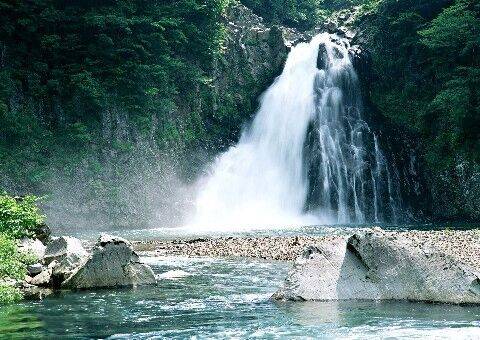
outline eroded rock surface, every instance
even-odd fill
[[[45,255],[46,248],[45,245],[38,239],[24,238],[20,240],[20,241],[18,249],[22,253],[34,255],[36,257],[40,260],[42,260]]]
[[[130,243],[123,238],[102,234],[88,258],[84,263],[80,265],[70,277],[62,283],[61,287],[79,289],[109,287],[132,286],[146,284],[151,284],[156,282],[154,274],[152,270],[148,265],[141,263],[138,256],[134,251]]]
[[[387,233],[376,229],[352,235],[347,238],[340,238],[317,244],[307,249],[297,261],[281,289],[274,294],[273,298],[293,300],[331,300],[370,299],[379,300],[388,299],[456,303],[480,303],[480,275],[477,267],[467,265],[427,244],[421,244],[401,233]]]
[[[55,237],[47,244],[44,261],[48,264],[56,260],[60,262],[68,262],[73,264],[81,261],[87,254],[87,252],[82,245],[81,241],[73,237],[65,236]]]
[[[53,284],[58,287],[64,280],[70,276],[72,272],[82,264],[87,259],[88,253],[83,246],[80,240],[73,237],[64,236],[53,238],[47,245],[47,247],[44,260],[47,265],[54,263],[52,267],[51,273],[53,277]]]

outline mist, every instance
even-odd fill
[[[84,160],[81,165],[72,170],[64,169],[53,169],[54,174],[51,179],[43,184],[42,191],[48,194],[41,200],[47,219],[47,223],[55,233],[74,233],[80,231],[109,231],[116,230],[176,227],[183,225],[188,214],[192,211],[195,186],[183,172],[181,163],[173,153],[161,153],[158,149],[140,145],[126,157],[108,157],[101,164],[97,164],[98,169],[92,169],[93,159]]]

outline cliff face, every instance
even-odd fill
[[[432,216],[437,219],[443,220],[476,221],[480,221],[480,165],[476,163],[467,161],[458,156],[454,167],[447,171],[442,172],[439,176],[430,176],[427,183],[432,194]]]
[[[291,46],[303,38],[299,32],[285,27],[268,25],[262,18],[254,14],[251,10],[239,3],[234,2],[228,9],[224,18],[224,22],[227,34],[222,51],[214,61],[212,79],[213,77],[213,106],[214,116],[221,124],[221,128],[227,136],[221,141],[224,147],[236,141],[242,127],[249,118],[253,116],[257,108],[259,95],[266,89],[281,72]]]
[[[428,221],[437,222],[467,222],[480,220],[480,168],[478,164],[460,155],[442,154],[436,162],[447,164],[450,157],[454,160],[447,166],[443,166],[439,169],[427,164],[426,155],[432,146],[425,140],[426,136],[412,128],[398,122],[385,114],[375,103],[375,96],[378,96],[378,86],[380,73],[385,72],[378,69],[373,60],[375,53],[377,59],[381,57],[382,47],[392,42],[388,41],[378,41],[372,34],[372,15],[368,13],[362,17],[355,20],[349,20],[349,15],[356,17],[356,11],[344,11],[348,29],[352,31],[352,43],[360,45],[360,54],[354,56],[355,67],[361,83],[364,99],[366,118],[378,132],[383,143],[389,151],[389,157],[398,171],[401,188],[408,215],[415,221],[424,222]],[[339,27],[338,16],[329,25],[333,27]],[[418,70],[407,69],[401,72],[409,74]],[[421,79],[422,75],[417,73],[416,78]],[[416,116],[421,116],[422,112],[415,112]],[[393,68],[392,74],[400,70]],[[410,103],[403,103],[408,108]],[[423,91],[418,87],[417,92]],[[429,123],[434,126],[435,121]],[[389,75],[394,79],[394,75]]]
[[[101,110],[86,107],[80,98],[71,100],[76,117],[71,117],[59,98],[50,110],[46,103],[36,101],[23,94],[20,85],[8,104],[13,117],[20,117],[26,112],[31,119],[19,122],[29,126],[27,133],[40,136],[30,145],[20,138],[22,149],[13,144],[7,153],[9,162],[0,159],[5,164],[0,173],[0,188],[16,194],[49,194],[46,203],[51,223],[69,226],[128,225],[172,225],[181,220],[190,203],[190,188],[184,185],[185,179],[192,180],[212,157],[237,141],[243,126],[255,113],[260,95],[280,73],[291,47],[300,41],[307,40],[316,32],[327,31],[344,35],[360,46],[352,51],[353,62],[359,75],[365,103],[364,116],[379,138],[389,160],[397,170],[402,196],[409,215],[419,218],[471,220],[480,219],[480,183],[479,166],[458,157],[453,168],[440,174],[428,172],[423,164],[419,137],[409,133],[381,115],[372,103],[370,89],[372,81],[371,57],[364,37],[355,20],[359,8],[339,13],[313,32],[302,32],[268,23],[245,6],[232,1],[223,18],[225,37],[223,48],[214,58],[205,83],[178,93],[173,108],[161,101],[137,118],[135,110],[129,111],[120,104],[113,93],[108,93],[109,103]],[[91,113],[93,126],[72,124],[69,133],[74,135],[66,152],[52,142],[46,150],[41,141],[52,137],[56,130],[48,130],[50,125],[64,129],[68,122]],[[7,64],[9,55],[2,52],[0,70]],[[143,126],[144,131],[138,131],[138,126]],[[151,99],[155,98],[155,87]],[[3,109],[0,104],[0,118]]]

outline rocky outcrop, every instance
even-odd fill
[[[54,285],[57,286],[61,284],[65,279],[69,277],[74,270],[87,259],[88,253],[84,248],[80,240],[72,237],[63,236],[53,238],[47,245],[44,261],[47,265],[54,264],[51,269],[51,275]]]
[[[109,287],[132,286],[155,283],[156,281],[153,271],[150,267],[140,262],[139,258],[128,241],[122,238],[103,234],[99,239],[87,260],[79,267],[75,271],[69,278],[62,283],[62,287],[67,288],[79,289]]]
[[[227,139],[216,144],[230,143],[237,140],[241,129],[245,123],[255,112],[257,108],[259,95],[266,89],[281,72],[291,47],[300,41],[305,40],[304,36],[293,29],[268,24],[260,17],[256,15],[248,8],[239,3],[234,1],[229,6],[224,16],[223,20],[226,30],[226,34],[222,50],[214,60],[211,74],[212,80],[212,94],[214,115],[220,119],[226,119],[221,128],[228,134]]]
[[[54,285],[52,274],[53,275],[54,268],[57,267],[59,263],[56,261],[52,261],[47,267],[43,268],[42,269],[41,271],[28,281],[29,284],[41,287],[50,287]]]
[[[43,268],[42,264],[40,263],[35,263],[37,264],[28,265],[27,268],[27,272],[30,276],[34,277],[33,276],[37,275],[42,272]]]
[[[56,260],[60,262],[64,261],[72,263],[78,263],[81,259],[87,255],[87,253],[82,244],[80,240],[76,238],[67,236],[63,236],[54,238],[47,244],[44,261],[48,264]]]
[[[301,300],[340,300],[359,299],[382,300],[403,300],[441,302],[461,304],[466,303],[480,303],[480,274],[478,269],[464,264],[432,247],[416,243],[400,234],[385,233],[380,230],[371,230],[363,233],[357,233],[347,238],[340,238],[307,248],[304,253],[296,262],[283,287],[274,294],[274,299]]]
[[[429,176],[427,180],[431,189],[432,197],[432,211],[433,215],[442,220],[476,221],[480,220],[480,164],[462,159],[463,158],[457,155],[454,166],[436,176]]]
[[[27,274],[24,280],[18,280],[10,279],[3,283],[20,289],[26,299],[41,299],[55,292],[56,289],[63,288],[79,289],[130,286],[155,283],[156,279],[152,270],[148,265],[142,263],[129,242],[121,238],[103,234],[95,245],[91,253],[87,252],[79,239],[65,236],[52,238],[46,247],[38,240],[22,240],[23,252],[33,253],[32,249],[43,249],[43,255],[38,257],[39,262],[31,265],[27,266]]]
[[[40,260],[44,259],[46,249],[45,245],[38,239],[24,238],[22,238],[18,246],[18,250],[23,253],[33,255]]]

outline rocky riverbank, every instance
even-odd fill
[[[346,239],[355,232],[343,235],[321,236],[273,236],[251,237],[232,237],[204,238],[172,240],[157,240],[137,242],[133,242],[134,248],[142,254],[159,256],[166,255],[199,256],[226,257],[238,257],[257,258],[273,260],[293,261],[302,254],[304,249],[309,246],[313,246],[340,239]],[[429,248],[453,257],[458,261],[474,267],[480,269],[480,229],[474,230],[451,230],[429,231],[384,231],[387,237],[401,236],[407,238],[415,245]]]
[[[346,239],[339,239],[308,247],[297,260],[281,288],[272,297],[279,300],[401,300],[435,302],[462,304],[480,304],[480,276],[478,256],[478,233],[471,235],[463,233],[460,240],[450,232],[436,239],[437,245],[429,238],[425,239],[411,233],[387,233],[377,228],[358,232]],[[447,246],[452,243],[453,247]]]
[[[355,230],[348,234],[325,236],[288,236],[202,238],[168,241],[154,241],[135,244],[136,249],[147,255],[167,255],[233,257],[245,257],[289,261],[296,260],[283,285],[272,297],[279,300],[349,300],[353,299],[382,300],[404,300],[453,303],[458,304],[480,304],[480,230],[456,231],[385,231],[379,228]]]
[[[57,290],[72,289],[112,288],[156,283],[155,275],[149,266],[141,262],[139,257],[134,250],[130,242],[122,238],[105,234],[101,234],[96,243],[90,245],[89,249],[85,248],[80,240],[69,236],[54,237],[44,240],[24,238],[20,241],[19,252],[29,256],[34,256],[38,262],[27,266],[27,274],[23,280],[12,279],[8,278],[0,282],[8,286],[18,288],[24,297],[28,299],[42,299]]]

